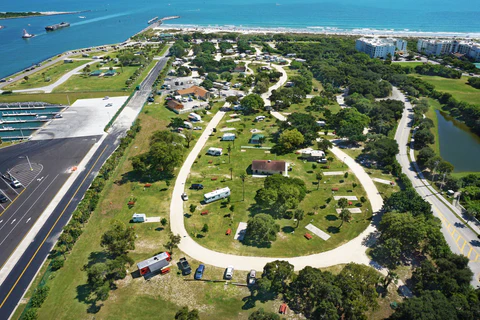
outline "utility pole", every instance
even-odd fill
[[[33,171],[33,169],[30,161],[28,156],[26,156],[26,158],[28,162],[30,169],[30,171]]]

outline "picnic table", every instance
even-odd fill
[[[216,177],[213,177],[212,176],[211,181],[215,181],[219,178]]]
[[[308,240],[311,240],[313,238],[312,235],[308,234],[310,233],[305,233],[304,237]]]
[[[229,229],[231,228],[227,229],[226,233],[225,233],[227,236],[231,234],[231,229]]]
[[[201,215],[208,215],[209,211],[207,210],[206,210],[202,212],[201,211]]]
[[[282,314],[286,314],[287,309],[287,305],[284,303],[280,306],[279,311],[279,313]]]

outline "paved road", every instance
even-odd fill
[[[41,87],[26,89],[13,90],[14,93],[31,92],[39,92],[50,93],[57,87],[64,83],[68,80],[70,79],[70,77],[76,74],[81,71],[84,67],[95,62],[96,61],[92,60],[70,71],[63,75],[55,82],[49,85],[42,87]]]
[[[417,192],[426,200],[431,203],[433,212],[442,222],[442,232],[452,251],[458,254],[462,254],[468,257],[470,261],[469,265],[474,273],[474,278],[471,283],[476,287],[480,285],[479,279],[480,271],[480,242],[476,233],[466,226],[463,220],[459,219],[452,210],[456,210],[459,215],[458,209],[451,207],[441,200],[441,195],[437,194],[423,177],[417,173],[418,168],[416,162],[411,162],[408,154],[409,135],[412,127],[413,111],[411,103],[405,101],[405,96],[394,86],[391,98],[405,102],[405,107],[402,118],[399,124],[395,135],[395,139],[398,143],[400,151],[396,158],[402,167],[402,171],[408,176]],[[413,155],[413,148],[410,153]]]
[[[179,245],[179,249],[193,258],[207,264],[223,268],[232,265],[239,270],[262,270],[265,264],[275,260],[285,260],[294,265],[296,271],[306,266],[321,267],[326,267],[344,263],[354,262],[369,265],[373,265],[365,253],[367,248],[362,241],[376,228],[370,224],[367,229],[354,239],[343,245],[327,252],[305,256],[289,258],[276,257],[276,258],[245,256],[221,253],[205,248],[192,239],[185,228],[184,221],[185,204],[181,199],[181,195],[185,190],[185,183],[195,160],[209,138],[212,129],[216,127],[226,113],[220,110],[212,119],[188,156],[178,174],[172,196],[170,211],[171,229],[174,234],[179,234],[182,239]],[[352,170],[364,187],[370,200],[374,212],[378,212],[383,205],[383,201],[371,179],[362,167],[342,151],[336,147],[331,150],[336,156],[343,160],[348,167]]]
[[[0,187],[6,193],[14,193],[10,202],[6,203],[4,210],[0,210],[0,270],[23,238],[28,232],[70,175],[70,168],[79,164],[83,158],[100,137],[88,137],[42,141],[30,141],[4,149],[0,154],[0,170],[3,174],[8,171],[27,188],[11,189],[3,178]],[[25,155],[28,155],[33,170],[32,175]]]
[[[152,85],[160,72],[165,66],[168,59],[163,56],[143,82],[140,90],[136,92],[116,121],[109,131],[108,135],[82,171],[55,208],[34,239],[29,245],[0,287],[0,320],[7,319],[14,311],[17,305],[45,260],[71,215],[103,164],[117,148],[120,139],[126,132],[137,117],[150,93]]]

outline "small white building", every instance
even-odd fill
[[[223,134],[223,135],[221,140],[224,141],[234,141],[236,137],[237,136],[233,133],[227,133]]]
[[[227,187],[213,191],[209,193],[204,194],[204,202],[206,203],[210,203],[214,201],[215,201],[229,197],[231,193],[229,187]]]
[[[306,159],[308,161],[316,161],[325,159],[325,152],[320,150],[315,150],[311,148],[305,148],[307,149],[303,149],[296,152],[299,153],[300,153],[302,159]]]
[[[136,213],[134,213],[132,217],[132,222],[137,223],[141,223],[146,221],[146,214]]]
[[[320,121],[316,121],[316,124],[321,127],[323,127],[327,124],[326,123],[325,121],[318,120]]]
[[[217,156],[221,156],[223,152],[223,149],[221,148],[216,148],[212,147],[207,150],[207,155]]]

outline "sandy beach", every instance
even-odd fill
[[[424,37],[433,38],[451,38],[480,39],[480,33],[468,33],[446,32],[432,32],[412,31],[407,29],[403,30],[381,30],[365,28],[360,29],[344,30],[336,28],[326,27],[287,28],[279,27],[255,27],[233,26],[203,26],[183,24],[163,24],[153,29],[162,31],[169,30],[176,30],[186,32],[193,32],[198,31],[206,33],[231,32],[236,32],[244,34],[277,34],[286,33],[309,34],[339,35],[350,36],[398,36],[416,38]]]

